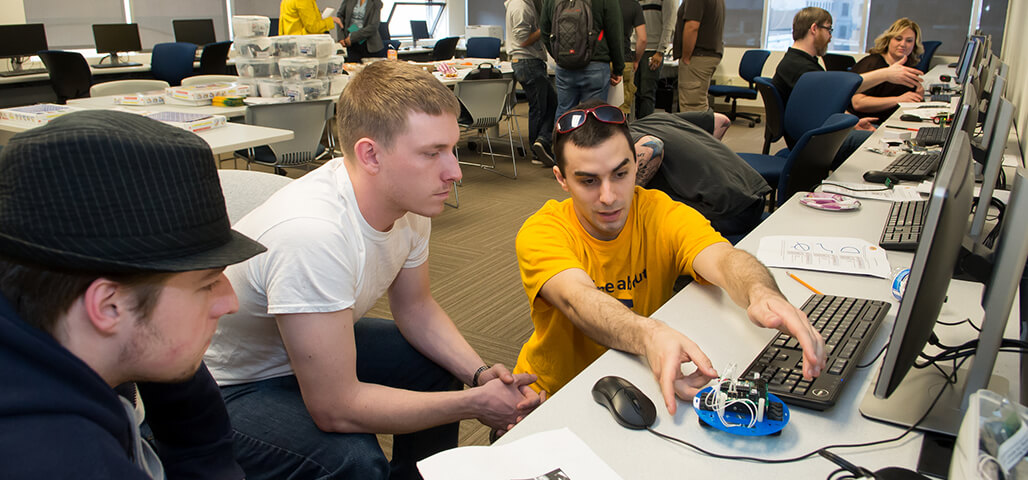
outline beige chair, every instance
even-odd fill
[[[135,79],[129,79],[127,80],[119,80],[106,82],[95,84],[90,87],[90,96],[95,97],[117,95],[126,95],[151,91],[162,90],[169,87],[169,83],[161,80]]]
[[[245,170],[234,170],[224,169],[218,171],[225,200],[230,223],[234,224],[255,208],[263,203],[275,192],[289,183],[291,179],[287,177],[268,173]]]
[[[197,75],[189,77],[183,79],[181,83],[182,86],[187,86],[205,84],[224,82],[236,82],[239,80],[239,76],[229,75]]]

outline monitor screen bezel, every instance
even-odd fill
[[[49,49],[45,31],[45,27],[43,23],[28,23],[24,24],[10,24],[0,25],[0,29],[5,29],[10,30],[11,37],[23,41],[9,42],[0,42],[0,58],[24,58],[34,56],[37,52]],[[32,39],[28,34],[38,34],[42,36]],[[23,48],[10,48],[8,47],[24,46],[29,45]],[[41,45],[43,48],[33,48]],[[42,43],[37,41],[42,39]],[[34,42],[34,46],[29,44]]]
[[[195,44],[201,46],[217,42],[216,32],[213,18],[200,18],[198,19],[172,19],[174,37],[176,42],[186,42]],[[205,40],[209,39],[209,41],[203,41],[199,42],[194,40],[202,35]],[[191,33],[202,33],[189,39]]]
[[[104,54],[115,54],[123,52],[136,52],[143,51],[139,34],[138,24],[134,23],[119,23],[117,24],[93,24],[92,28],[94,36],[94,43],[97,53]],[[134,39],[131,37],[134,32]]]

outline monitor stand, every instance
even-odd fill
[[[938,395],[941,388],[947,388],[928,416],[918,425],[917,430],[934,432],[952,436],[957,435],[964,414],[963,397],[969,368],[958,369],[958,383],[946,386],[946,379],[940,371],[931,367],[922,369],[911,369],[904,378],[900,386],[886,399],[880,399],[874,396],[874,384],[868,388],[859,409],[862,415],[868,418],[905,427],[911,426],[921,418]],[[989,389],[1005,397],[1009,397],[1010,382],[1005,378],[993,375],[988,383]],[[948,372],[952,370],[948,367],[941,367]]]
[[[96,68],[107,68],[128,67],[141,66],[141,63],[131,62],[126,62],[120,61],[116,53],[109,53],[110,63],[106,64],[99,63],[90,65],[91,67]],[[102,57],[100,62],[102,62]]]

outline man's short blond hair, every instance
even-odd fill
[[[345,157],[353,158],[355,143],[362,138],[370,138],[390,149],[396,137],[407,131],[409,114],[417,112],[435,116],[446,114],[459,115],[459,102],[452,92],[430,73],[409,63],[393,60],[382,60],[367,65],[349,81],[338,100],[336,109],[337,135]]]
[[[807,7],[802,9],[794,16],[793,23],[793,40],[798,41],[805,37],[811,25],[816,24],[823,27],[826,23],[832,22],[832,15],[826,10],[819,7]]]

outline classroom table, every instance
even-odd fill
[[[858,410],[867,389],[873,384],[881,359],[869,368],[857,370],[836,406],[822,412],[790,406],[791,419],[779,437],[742,437],[699,426],[692,404],[679,400],[677,415],[669,416],[652,373],[642,358],[610,349],[499,440],[500,446],[538,432],[568,427],[624,479],[677,478],[741,478],[758,475],[764,478],[825,478],[839,467],[817,455],[794,463],[771,464],[712,458],[643,430],[629,430],[618,425],[605,408],[594,401],[590,391],[597,380],[610,374],[624,377],[641,389],[657,405],[656,431],[681,438],[709,451],[724,455],[782,459],[804,455],[833,443],[855,444],[892,438],[903,432],[903,428],[867,419]],[[692,283],[674,296],[651,316],[685,333],[703,349],[721,373],[733,362],[741,372],[777,332],[752,325],[745,313],[720,288]],[[762,237],[773,235],[816,235],[860,238],[876,245],[890,205],[885,201],[863,200],[859,211],[833,212],[811,209],[798,203],[799,193],[788,200],[737,246],[754,254]],[[826,294],[885,300],[893,305],[860,362],[869,362],[888,340],[899,304],[892,296],[890,279],[797,270],[798,276]],[[894,465],[915,469],[923,435],[915,431],[899,441],[876,446],[832,450],[852,463],[874,470]],[[952,280],[946,300],[939,321],[958,321],[966,318],[981,319],[981,284]],[[862,148],[828,179],[836,181],[861,181],[863,170],[883,168],[891,159]],[[1009,390],[1001,392],[1017,400],[1020,389],[1019,358],[1013,354],[999,354],[994,371],[1009,382]],[[812,292],[787,276],[784,268],[770,268],[786,299],[800,306]],[[944,343],[955,344],[976,334],[966,325],[959,327],[936,327],[936,333]],[[889,251],[887,255],[892,268],[911,266],[913,253]],[[1018,339],[1017,299],[1004,336]],[[882,128],[870,137],[866,146],[880,143]]]

